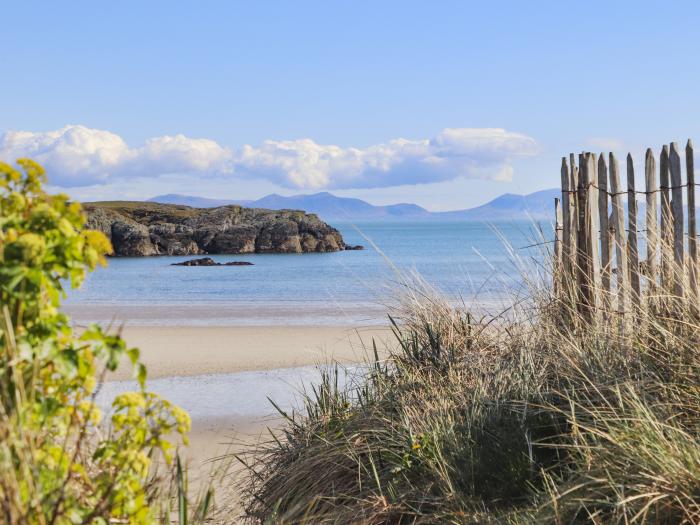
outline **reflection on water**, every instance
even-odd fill
[[[319,382],[321,377],[321,367],[298,367],[293,368],[209,375],[161,378],[147,381],[148,391],[156,393],[188,411],[195,421],[217,418],[262,417],[273,415],[275,411],[269,399],[273,400],[283,410],[288,412],[299,408],[300,392]],[[138,389],[135,381],[104,382],[100,387],[97,403],[104,411],[108,412],[114,397],[121,393]],[[341,387],[352,375],[360,372],[360,367],[350,367],[339,372],[339,383]]]

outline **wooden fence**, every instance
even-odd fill
[[[555,199],[556,231],[554,250],[554,292],[572,305],[579,319],[590,321],[609,318],[611,314],[632,315],[655,301],[664,298],[670,302],[691,298],[697,306],[698,272],[697,234],[695,211],[695,180],[692,143],[689,139],[685,149],[685,183],[683,182],[681,153],[677,144],[664,145],[657,160],[651,148],[646,151],[644,166],[645,191],[637,190],[635,184],[635,164],[630,153],[626,159],[626,186],[622,186],[619,162],[613,153],[597,155],[589,152],[562,158],[561,173],[562,199]],[[643,222],[638,216],[638,199],[642,194],[646,209]]]

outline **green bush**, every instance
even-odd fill
[[[66,195],[49,195],[41,188],[46,179],[42,167],[29,159],[18,160],[19,169],[0,162],[0,514],[7,524],[115,523],[151,524],[162,518],[162,498],[155,467],[160,461],[171,462],[172,436],[186,437],[191,422],[186,412],[144,389],[146,373],[136,348],[128,348],[120,337],[107,334],[94,325],[77,337],[59,306],[67,285],[79,287],[88,272],[105,263],[105,254],[110,252],[110,243],[102,233],[83,230],[85,218],[78,203],[70,202]],[[101,414],[94,402],[101,375],[118,367],[122,357],[129,357],[141,390],[118,396],[110,421],[101,422]]]

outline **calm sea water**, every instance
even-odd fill
[[[132,324],[162,324],[187,322],[193,324],[299,324],[314,323],[343,324],[379,322],[384,319],[385,305],[408,274],[417,273],[432,286],[451,297],[488,301],[503,295],[505,288],[517,288],[521,276],[505,244],[510,244],[525,265],[540,257],[540,249],[525,248],[542,240],[532,222],[517,222],[490,224],[471,222],[435,222],[334,224],[342,233],[347,243],[364,245],[366,250],[321,254],[261,254],[211,257],[218,261],[243,260],[253,262],[255,266],[213,267],[181,267],[170,265],[193,257],[112,258],[107,268],[95,271],[80,290],[70,292],[65,309],[80,321],[128,320]],[[542,225],[546,237],[551,237],[551,225]]]

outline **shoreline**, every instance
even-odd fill
[[[169,304],[157,303],[151,304],[143,303],[133,304],[116,302],[98,303],[63,303],[61,310],[73,320],[74,326],[78,327],[93,323],[117,328],[122,326],[137,327],[163,327],[182,326],[205,327],[264,327],[268,326],[325,327],[387,326],[387,307],[379,304],[345,304],[331,301],[259,303],[242,301],[235,303],[226,302],[218,303],[175,303]]]

